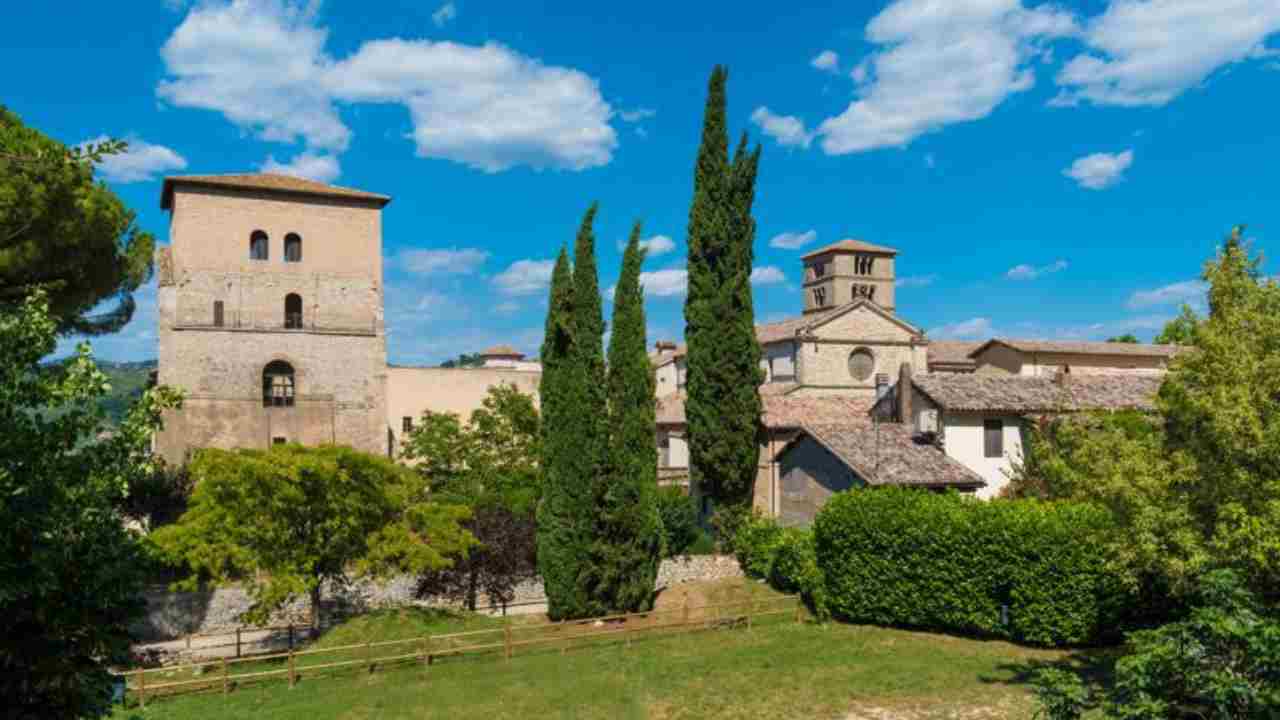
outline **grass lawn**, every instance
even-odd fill
[[[229,694],[206,693],[149,701],[146,708],[119,709],[113,718],[269,718],[305,720],[395,718],[827,718],[1027,718],[1033,709],[1026,677],[1032,668],[1047,664],[1076,664],[1087,658],[1065,652],[1030,649],[1006,643],[843,624],[796,624],[789,613],[745,627],[638,637],[630,647],[621,639],[572,649],[522,648],[510,662],[496,655],[445,657],[429,667],[414,663],[383,668],[372,674],[358,667],[322,676],[305,672],[295,689],[280,679],[242,687]],[[497,619],[450,616],[419,610],[397,610],[357,618],[327,633],[316,645],[334,647],[360,642],[495,626]],[[691,605],[771,593],[767,588],[743,580],[679,587],[660,599],[659,608],[683,603],[682,595],[691,595]]]

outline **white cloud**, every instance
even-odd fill
[[[1268,54],[1263,43],[1270,34],[1280,31],[1280,3],[1270,0],[1113,0],[1105,12],[1089,21],[1082,37],[1089,49],[1066,62],[1055,81],[1064,88],[1052,103],[1065,106],[1087,100],[1100,105],[1137,106],[1166,104],[1184,92],[1204,83],[1214,71],[1238,62],[1261,59]]]
[[[1069,168],[1063,170],[1062,175],[1073,179],[1083,188],[1099,190],[1109,187],[1120,181],[1125,170],[1132,165],[1134,155],[1132,149],[1115,154],[1102,152],[1090,154],[1076,159]]]
[[[502,294],[517,296],[535,294],[548,288],[555,263],[555,260],[539,260],[524,259],[513,262],[508,268],[493,277],[493,283]]]
[[[519,304],[513,301],[506,301],[493,306],[493,311],[495,314],[508,315],[518,312],[521,308]]]
[[[438,27],[442,27],[457,17],[457,9],[454,2],[447,2],[438,8],[432,15],[432,21]]]
[[[674,268],[648,272],[641,272],[640,281],[646,296],[651,297],[668,297],[682,295],[687,291],[687,270],[682,268]]]
[[[929,331],[929,336],[938,339],[984,339],[992,337],[997,334],[989,318],[981,317],[976,317],[967,320],[939,327]]]
[[[911,288],[914,287],[925,287],[931,285],[939,277],[935,274],[925,274],[927,275],[906,276],[900,277],[895,280],[895,287]]]
[[[1039,56],[1045,41],[1077,32],[1074,17],[1047,4],[1028,9],[1018,0],[898,0],[872,19],[866,29],[866,40],[881,47],[862,61],[851,75],[858,84],[858,98],[840,115],[826,119],[816,128],[824,153],[836,155],[906,145],[919,136],[951,124],[985,118],[1010,95],[1032,88],[1035,76],[1030,66]]]
[[[1184,303],[1204,302],[1208,287],[1204,282],[1197,280],[1188,280],[1167,285],[1149,290],[1141,290],[1133,292],[1125,306],[1133,310],[1159,306],[1180,305]]]
[[[314,2],[305,7],[283,0],[235,0],[197,4],[160,50],[168,75],[157,87],[158,96],[174,105],[214,110],[263,139],[276,142],[305,141],[309,149],[342,152],[349,144],[351,133],[337,113],[336,103],[396,103],[407,107],[414,127],[412,134],[418,156],[451,160],[492,173],[518,166],[580,170],[609,163],[618,141],[609,121],[614,114],[594,79],[572,68],[549,66],[494,42],[479,46],[398,38],[368,41],[346,58],[334,59],[325,52],[328,30],[315,24]]]
[[[396,257],[396,265],[411,273],[426,276],[440,274],[466,275],[474,273],[485,261],[489,255],[487,251],[475,248],[459,248],[455,246],[447,249],[422,249],[401,251]]]
[[[320,155],[307,151],[297,155],[291,160],[285,163],[278,162],[273,155],[269,155],[259,169],[265,173],[275,173],[294,176],[313,180],[319,182],[328,183],[336,180],[340,173],[340,167],[338,159],[332,155]]]
[[[830,72],[837,72],[839,59],[837,53],[831,50],[823,50],[809,62],[813,68]]]
[[[659,234],[646,239],[641,239],[639,244],[647,253],[647,257],[653,257],[665,254],[675,250],[675,242],[668,236]],[[618,251],[626,249],[627,241],[623,240],[619,240],[617,244]]]
[[[809,147],[813,139],[813,133],[806,130],[802,121],[794,116],[781,116],[773,114],[767,107],[761,106],[752,113],[751,120],[760,127],[763,133],[775,139],[780,145],[787,146]]]
[[[1020,264],[1013,267],[1006,272],[1006,277],[1010,279],[1019,280],[1033,280],[1045,275],[1056,273],[1069,268],[1069,263],[1065,260],[1060,259],[1050,264],[1042,266],[1035,266],[1028,264]]]
[[[619,118],[625,122],[630,123],[636,123],[656,116],[656,110],[645,108],[637,108],[633,110],[620,110],[618,113]]]
[[[151,144],[136,138],[128,138],[126,152],[103,156],[95,170],[107,181],[121,184],[154,180],[156,176],[172,170],[180,170],[187,167],[187,161],[175,151],[165,146]],[[82,142],[80,146],[103,143],[110,139],[105,134]]]
[[[775,248],[792,250],[801,248],[815,241],[817,237],[815,229],[802,232],[784,232],[773,237],[769,242],[769,246]]]
[[[750,277],[750,282],[754,285],[765,285],[782,284],[786,283],[786,275],[781,269],[775,266],[757,266],[753,268]]]

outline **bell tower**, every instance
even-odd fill
[[[845,239],[802,256],[804,267],[804,313],[823,311],[862,299],[870,300],[889,312],[894,312],[895,249],[875,245],[858,240]]]

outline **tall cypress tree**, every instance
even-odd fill
[[[640,225],[637,221],[627,245],[614,298],[612,333],[608,350],[608,461],[607,482],[597,498],[596,530],[590,567],[584,576],[587,591],[602,612],[637,612],[652,609],[655,582],[662,554],[663,536],[656,495],[657,463],[653,437],[655,420],[654,379],[647,353],[646,325],[640,276],[644,253],[640,246]]]
[[[725,88],[728,70],[718,65],[711,75],[694,181],[694,193],[688,225],[688,292],[685,305],[687,356],[687,398],[685,407],[688,426],[691,478],[696,487],[723,505],[749,507],[758,464],[761,405],[757,387],[763,378],[759,368],[760,350],[754,331],[754,316],[749,278],[753,258],[754,220],[750,217],[760,150],[747,151],[745,133],[731,164],[728,155]]]

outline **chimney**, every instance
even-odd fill
[[[897,403],[897,418],[900,423],[907,424],[912,422],[911,398],[913,393],[912,370],[910,363],[901,363],[896,397]]]

